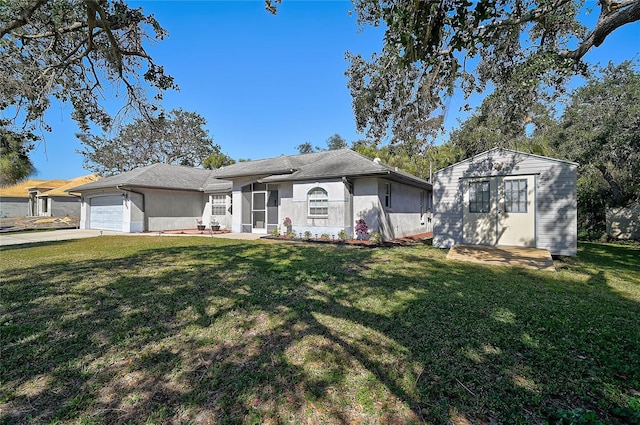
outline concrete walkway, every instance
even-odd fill
[[[0,233],[0,247],[23,244],[59,241],[95,237],[103,235],[116,236],[159,236],[159,233],[124,233],[115,231],[97,230],[73,229],[64,229],[64,230]],[[255,240],[265,235],[248,233],[225,233],[210,235],[207,232],[203,234],[186,234],[182,235],[174,234],[161,234],[162,237],[169,237],[192,236],[247,240]]]
[[[508,266],[513,266],[540,270],[555,271],[555,269],[552,257],[548,250],[544,249],[519,247],[503,246],[467,245],[454,245],[450,250],[446,259],[451,259],[489,265]]]

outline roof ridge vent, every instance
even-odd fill
[[[379,157],[375,157],[373,160],[374,163],[379,164],[381,163],[381,159]]]

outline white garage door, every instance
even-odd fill
[[[123,199],[121,195],[116,195],[112,196],[107,196],[91,198],[90,203],[90,228],[94,229],[122,231],[123,225]]]

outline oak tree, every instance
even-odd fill
[[[170,111],[167,115],[162,114],[157,118],[146,119],[140,118],[120,128],[116,137],[110,138],[83,133],[78,135],[83,147],[78,153],[84,155],[84,167],[100,175],[112,175],[155,163],[191,166],[200,166],[211,154],[220,154],[220,146],[214,144],[205,128],[206,120],[197,113],[178,109]]]
[[[570,94],[563,113],[555,126],[550,129],[549,139],[559,155],[569,160],[579,162],[578,195],[578,211],[579,227],[587,231],[604,231],[605,207],[614,207],[625,206],[640,201],[640,73],[634,63],[624,62],[617,66],[609,65],[587,80],[585,85],[576,89]]]
[[[588,29],[580,20],[593,5],[571,0],[444,0],[433,1],[372,0],[354,0],[354,8],[360,25],[384,26],[385,33],[382,50],[367,58],[357,54],[346,53],[350,63],[347,72],[358,131],[367,131],[368,138],[379,141],[404,142],[411,140],[427,142],[437,136],[443,122],[449,99],[457,89],[466,95],[494,88],[514,110],[515,119],[523,121],[529,113],[528,106],[540,98],[551,97],[563,91],[570,76],[587,73],[587,67],[582,59],[589,50],[599,46],[616,28],[640,20],[640,0],[600,0],[598,21]],[[267,2],[269,8],[275,5]]]
[[[68,102],[73,108],[72,117],[83,131],[87,131],[93,122],[106,131],[114,120],[109,108],[123,112],[132,111],[141,116],[150,117],[157,113],[163,90],[176,88],[173,78],[165,73],[163,67],[155,63],[145,49],[146,44],[163,39],[167,34],[153,16],[144,14],[141,8],[131,8],[122,0],[0,0],[0,109],[3,131],[28,134],[38,127],[45,130],[51,130],[44,121],[44,115],[54,98],[61,102]],[[148,97],[149,91],[156,96]]]

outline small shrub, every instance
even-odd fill
[[[326,240],[326,241],[330,240],[330,235],[327,233],[322,233],[320,237],[321,240]]]
[[[296,231],[292,229],[287,232],[287,236],[293,239],[296,238],[297,234],[297,232]]]
[[[348,236],[347,232],[343,229],[344,230],[340,230],[338,234],[338,239],[341,241],[345,241],[348,237]]]
[[[364,219],[362,218],[361,218],[356,221],[355,229],[357,237],[357,239],[362,240],[366,240],[369,236],[369,230],[367,225]]]
[[[312,235],[312,233],[308,230],[304,232],[304,238],[308,240],[311,239]]]
[[[272,236],[279,236],[280,234],[279,228],[275,227],[277,228],[274,228],[271,232]]]
[[[370,241],[374,244],[381,244],[383,241],[383,237],[382,233],[378,232],[372,232],[370,235]]]

